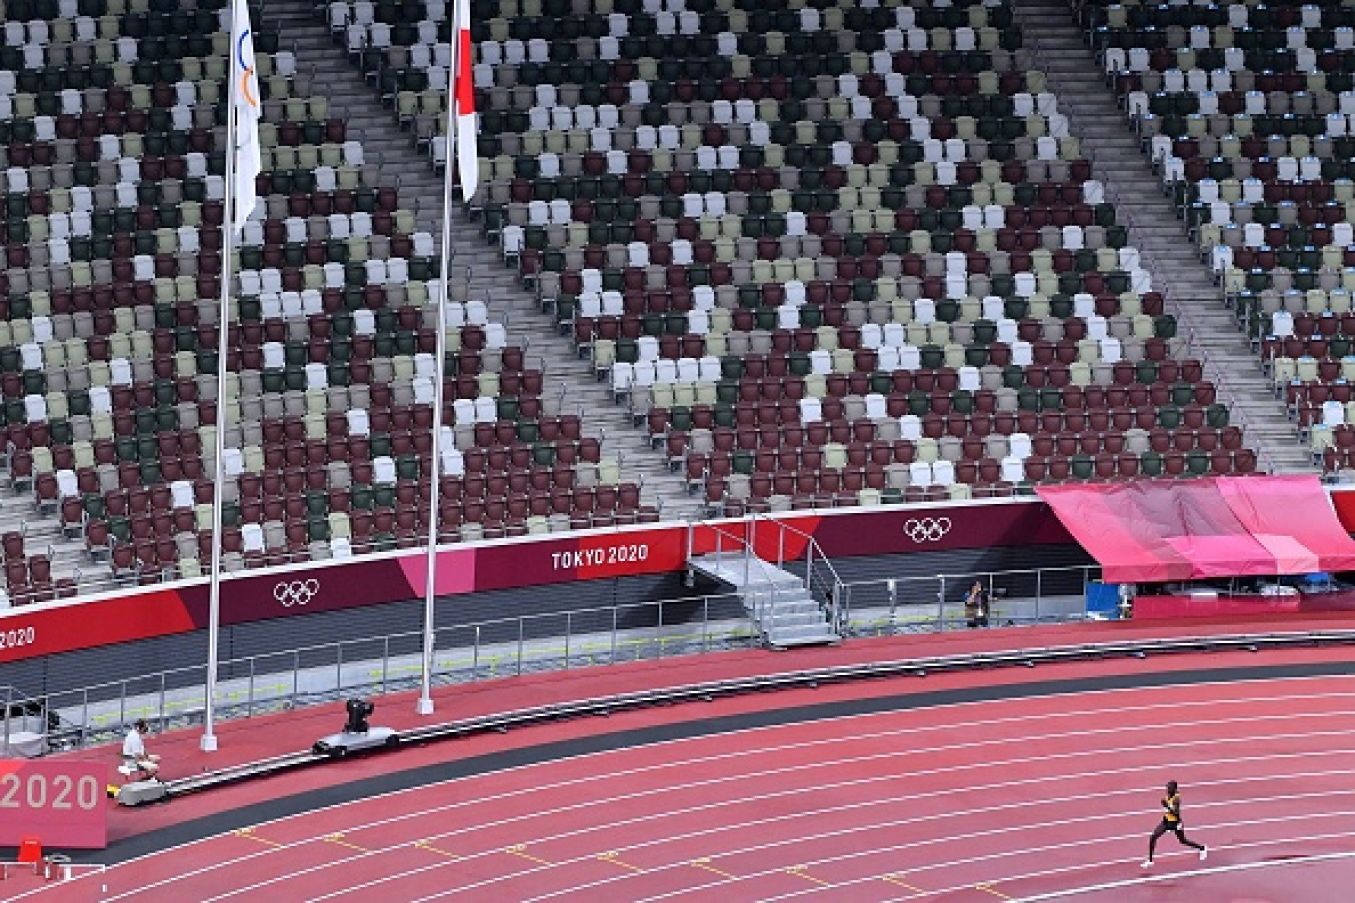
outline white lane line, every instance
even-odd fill
[[[1164,874],[1159,874],[1070,888],[1029,896],[1014,898],[1015,903],[1033,903],[1090,893],[1188,878],[1287,866],[1300,865],[1355,858],[1355,850],[1233,864],[1225,866],[1199,868]],[[1231,846],[1217,849],[1238,849]]]
[[[1342,831],[1292,837],[1274,838],[1228,844],[1216,848],[1220,850],[1245,850],[1293,844],[1333,841],[1343,841],[1355,837],[1355,831]],[[1021,874],[999,880],[995,879],[989,883],[999,883],[1060,875],[1102,867],[1124,867],[1137,869],[1138,856],[1131,859],[1118,859],[1100,862],[1083,863]],[[922,895],[911,895],[891,898],[891,903],[920,899],[940,893],[959,892],[973,885],[966,883],[945,888]],[[863,881],[852,881],[853,885]],[[1219,865],[1218,870],[1227,868]],[[1160,877],[1169,877],[1164,873]]]
[[[1037,803],[1020,802],[977,809],[890,821],[835,830],[731,850],[709,852],[714,861],[751,853],[760,853],[855,834],[858,830],[871,831],[944,821],[948,818],[988,814],[1010,809],[1034,809]],[[914,851],[922,848],[1014,834],[1019,836],[1049,825],[1048,819],[1032,823],[1024,823],[950,835],[937,834],[896,846],[861,849],[827,858],[802,860],[806,867],[846,861],[866,856],[902,850]],[[1076,841],[1042,848],[1010,850],[953,862],[925,863],[892,870],[912,876],[939,868],[1100,842],[1100,838],[1086,838]],[[1355,795],[1355,791],[1323,791],[1307,793],[1246,798],[1192,805],[1192,809],[1231,808],[1242,805],[1281,803]],[[1108,812],[1059,819],[1059,824],[1081,824],[1144,817],[1143,809],[1137,808],[1128,811]],[[539,901],[614,884],[616,879],[603,879],[552,891],[529,899]],[[1122,793],[1100,793],[1037,802],[1053,804],[1108,798]],[[772,868],[737,876],[741,880],[775,874],[784,868]],[[681,861],[646,869],[648,875],[681,867]],[[1144,794],[1155,788],[1132,788],[1130,794]],[[806,891],[786,893],[785,898],[803,895]],[[1145,831],[1126,837],[1146,837]],[[1002,879],[985,879],[989,883],[1001,883]],[[649,899],[661,899],[675,894],[670,893]],[[1227,824],[1209,826],[1210,831]],[[1341,814],[1355,815],[1354,810]]]
[[[1167,744],[1157,743],[1146,746],[1123,746],[995,761],[991,760],[932,770],[904,772],[907,777],[938,773],[949,774],[961,771],[1044,762],[1089,756],[1100,756],[1167,749],[1186,749],[1202,745],[1216,747],[1222,743],[1254,743],[1348,735],[1347,731],[1320,731],[1304,733],[1238,737],[1225,740],[1213,737]],[[993,741],[987,740],[921,749],[889,751],[858,757],[730,776],[726,775],[681,786],[684,791],[746,781],[751,777],[773,776],[823,767],[834,768],[883,759],[897,759],[925,754],[948,753],[995,745],[1005,746],[1040,739],[1067,739],[1084,737],[1092,731],[1076,731],[1070,733]],[[490,823],[484,823],[426,837],[429,842],[442,841],[506,823],[533,818],[541,812]],[[670,792],[673,788],[663,789],[565,807],[565,812],[597,805],[609,805],[621,800]],[[1127,730],[1163,730],[1196,726],[1198,721],[1136,726]],[[278,879],[268,879],[241,887],[213,899],[223,899],[269,885]],[[328,862],[322,865],[289,873],[288,878],[325,870],[337,863]],[[345,862],[399,848],[400,843],[372,850],[366,854],[339,860]],[[532,839],[533,844],[559,839],[561,834]],[[491,854],[487,852],[463,857],[462,862]],[[355,886],[365,888],[389,879],[384,877],[376,881]],[[1258,719],[1234,719],[1248,723]]]
[[[796,818],[845,812],[884,805],[893,805],[972,792],[983,792],[1061,781],[1109,777],[1121,774],[1141,774],[1141,765],[1114,769],[1099,768],[1093,771],[943,789],[922,793],[876,798],[865,802],[846,804],[740,823],[726,822],[716,829],[707,829],[641,842],[616,850],[638,850],[727,830],[768,825]],[[660,813],[533,838],[529,842],[536,845],[621,827],[627,827],[678,815],[689,814],[721,808],[730,803],[726,801],[687,808],[671,813]],[[1355,775],[1355,770],[1326,770],[1319,772],[1272,773],[1217,781],[1193,781],[1192,787],[1202,789],[1263,782],[1269,784],[1290,780],[1305,780]],[[1283,755],[1220,759],[1216,756],[1173,764],[1175,768],[1232,766],[1283,759],[1307,758],[1310,753],[1289,753]],[[1122,794],[1139,795],[1158,789],[1156,785],[1063,798],[1068,801],[1092,798],[1100,799]],[[904,772],[883,776],[878,780],[893,780],[925,774],[947,774],[951,769],[940,768],[921,773]],[[736,801],[744,803],[803,793],[799,789]],[[391,876],[353,885],[349,889],[362,889],[375,886],[399,876]],[[990,809],[958,809],[949,811],[950,818],[985,812]],[[437,869],[437,864],[401,872],[402,876]],[[560,861],[554,865],[566,865],[587,860],[587,855]],[[877,780],[871,779],[828,786],[822,789],[833,789]],[[494,851],[486,851],[458,861],[491,855]],[[1355,749],[1349,749],[1332,754],[1355,754]],[[1196,803],[1192,808],[1218,804]],[[1008,808],[1012,806],[997,806],[992,809]]]
[[[580,777],[417,810],[344,827],[349,833],[509,799],[604,781],[750,757],[763,759],[776,753],[870,739],[895,738],[937,731],[1056,719],[1217,706],[1293,702],[1306,703],[1355,698],[1355,692],[1335,691],[1315,694],[1298,693],[1261,695],[1102,707],[916,726],[868,733],[847,732],[831,737],[668,760],[649,765],[610,772],[597,772]],[[1232,691],[1255,685],[1287,689],[1289,684],[1350,680],[1342,675],[1316,675],[1269,679],[1260,678],[1241,681],[1215,681],[1147,687],[1129,687],[1061,693],[1038,698],[1117,696],[1132,692],[1141,695],[1215,686]],[[206,865],[143,886],[146,890],[223,868],[231,868],[321,839],[317,836]],[[530,763],[493,772],[392,791],[365,798],[356,804],[448,787],[461,782],[513,774],[540,767],[540,763]],[[859,722],[904,715],[902,710],[840,715],[814,722],[820,724]],[[978,707],[992,707],[1004,700],[979,700],[937,705],[910,711],[919,715]],[[355,802],[344,802],[260,822],[257,828],[354,806]],[[804,726],[802,721],[786,724],[764,725],[727,732],[725,736],[783,732]],[[645,745],[649,750],[710,740],[710,736],[678,738]],[[634,747],[570,757],[577,762],[631,753]],[[164,853],[158,850],[109,867],[110,872]],[[225,832],[177,846],[181,850],[225,836]]]
[[[900,870],[911,876],[939,869],[993,862],[1014,857],[1030,857],[1045,853],[1112,843],[1144,842],[1147,832],[1137,831],[1133,833],[1093,837],[941,862],[926,863]],[[806,868],[850,861],[887,853],[894,853],[936,843],[980,838],[994,834],[1029,831],[1032,826],[1025,825],[932,840],[925,840],[853,852],[804,861]],[[1335,812],[1306,813],[1211,824],[1209,831],[1233,828],[1355,817],[1355,809]],[[985,875],[978,880],[991,885],[1000,885],[1014,881],[1084,870],[1100,866],[1137,865],[1137,857],[1132,860],[1118,859],[1105,862],[1083,862],[1074,865],[1003,877]],[[640,903],[650,903],[688,894],[694,891],[734,883],[723,879],[639,899]],[[962,884],[928,890],[924,893],[899,896],[897,900],[919,899],[972,888],[973,880]],[[834,883],[831,887],[836,890],[879,881],[879,875],[872,875]],[[759,899],[761,903],[802,897],[817,892],[816,887]],[[782,869],[773,868],[740,875],[738,880],[743,881],[779,873]],[[1065,819],[1064,823],[1093,821],[1109,816],[1097,816],[1092,818]],[[1240,843],[1217,849],[1240,849],[1252,844]],[[444,895],[437,894],[412,902],[417,903]],[[1238,804],[1249,804],[1255,800],[1239,800]],[[1331,836],[1349,836],[1345,832]],[[1142,810],[1130,814],[1141,816]],[[1308,838],[1291,838],[1295,842]]]
[[[730,850],[710,851],[709,858],[718,858],[750,853],[759,853],[763,851],[826,838],[839,837],[859,831],[876,830],[880,828],[894,828],[967,814],[980,814],[989,809],[967,809],[967,811],[952,811],[945,815],[919,816],[915,818],[891,819],[873,823],[859,824],[834,830],[802,835],[780,841],[768,842]],[[652,847],[660,847],[676,841],[689,841],[700,838],[709,838],[727,831],[740,830],[751,827],[760,827],[792,819],[803,818],[814,813],[797,812],[797,813],[735,824],[722,823],[717,826],[703,826],[697,830],[688,831],[663,837],[617,846],[618,853],[632,853]],[[534,868],[510,875],[498,876],[471,884],[456,888],[460,891],[467,891],[480,888],[519,876],[545,872],[546,868]],[[956,788],[937,793],[924,793],[910,797],[900,797],[897,801],[912,799],[935,799],[933,797],[965,792],[966,788]],[[1238,759],[1225,759],[1209,758],[1197,763],[1188,763],[1188,765],[1214,766],[1238,764]],[[587,854],[553,862],[549,868],[559,868],[563,865],[571,865],[589,860]],[[571,889],[590,889],[617,883],[617,879],[603,879]],[[650,873],[665,869],[680,868],[686,860],[669,862],[666,866],[655,866],[649,869]],[[1273,758],[1310,758],[1310,753],[1302,754],[1287,754],[1283,757],[1256,757],[1264,761]],[[390,879],[383,877],[366,884],[358,884],[346,889],[366,888]],[[423,869],[405,870],[404,875],[440,868],[437,864]],[[1123,773],[1142,773],[1142,766],[1122,768]],[[1080,797],[1080,799],[1100,799],[1105,793]],[[1048,777],[1049,782],[1066,780],[1066,776]],[[1263,776],[1254,780],[1276,780],[1276,776]],[[1135,809],[1127,815],[1142,815],[1142,809]],[[1150,792],[1153,788],[1138,788],[1137,793]],[[949,773],[949,769],[936,769],[936,773]],[[1007,808],[1015,808],[1010,805],[1002,805],[992,809]],[[1176,763],[1176,767],[1187,767],[1187,763]],[[1103,774],[1114,774],[1116,771],[1103,771]],[[542,843],[551,837],[534,842]],[[1195,803],[1196,808],[1206,804]],[[1208,786],[1204,781],[1198,786]],[[1257,797],[1257,799],[1268,799],[1268,797]],[[1019,830],[1025,830],[1029,826],[1024,826]]]

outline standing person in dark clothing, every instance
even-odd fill
[[[1195,842],[1186,837],[1181,814],[1181,800],[1176,781],[1169,781],[1166,787],[1166,791],[1160,802],[1164,811],[1162,820],[1150,836],[1148,857],[1142,864],[1143,869],[1150,868],[1153,864],[1153,858],[1157,841],[1160,837],[1169,832],[1174,833],[1181,844],[1196,849],[1199,853],[1199,860],[1205,860],[1207,856],[1207,848],[1203,845]]]
[[[969,628],[984,627],[989,626],[989,594],[980,580],[975,580],[967,594],[964,603],[967,621]]]

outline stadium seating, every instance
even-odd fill
[[[1256,461],[1195,361],[1183,360],[1174,327],[1040,73],[1031,69],[1008,4],[999,2],[895,5],[622,2],[587,5],[545,1],[500,4],[473,17],[482,168],[475,207],[486,228],[636,418],[716,512],[1002,495],[1039,481],[1252,471]],[[438,163],[446,158],[439,134],[450,30],[440,4],[340,0],[327,6],[329,26]]]
[[[1350,161],[1355,154],[1350,118],[1354,113],[1355,9],[1282,2],[1259,6],[1228,2],[1207,7],[1140,6],[1089,2],[1079,12],[1103,58],[1106,71],[1184,215],[1204,256],[1213,266],[1300,429],[1310,436],[1314,456],[1330,470],[1351,466],[1354,443],[1346,408],[1355,361],[1350,354],[1355,328],[1350,296],[1355,287],[1355,248],[1350,223],[1355,193]]]
[[[145,582],[200,573],[209,555],[217,410],[227,412],[223,549],[227,569],[419,544],[427,531],[436,307],[445,294],[450,320],[439,528],[445,539],[468,539],[654,518],[594,439],[581,435],[578,420],[542,402],[542,373],[456,278],[443,290],[432,236],[421,231],[322,97],[298,94],[294,59],[264,27],[255,37],[264,107],[262,201],[238,248],[226,398],[216,398],[224,156],[220,147],[227,34],[225,5],[214,0],[186,9],[169,0],[127,5],[111,0],[8,3],[0,72],[0,129],[5,147],[6,257],[0,362],[6,466],[13,486],[60,520],[67,537],[83,537],[95,564],[82,575]],[[53,581],[48,560],[15,535],[4,540],[5,582],[15,603],[74,593],[73,581]]]

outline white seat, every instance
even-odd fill
[[[373,473],[373,483],[384,485],[394,484],[397,480],[395,462],[392,456],[377,456],[372,459]]]
[[[491,423],[497,422],[497,403],[495,398],[486,396],[482,396],[475,399],[474,404],[474,422]]]
[[[370,436],[370,425],[368,411],[362,408],[350,408],[345,413],[347,424],[348,434],[352,436]]]
[[[40,394],[32,393],[24,397],[25,414],[27,422],[32,423],[45,421],[48,416],[46,398]]]
[[[820,400],[814,397],[807,397],[799,399],[800,418],[802,423],[809,423],[822,421],[822,408]]]
[[[922,430],[920,416],[913,414],[906,414],[899,417],[900,438],[908,441],[917,442],[922,438]]]
[[[920,461],[914,461],[909,464],[909,483],[914,486],[925,488],[933,485],[933,475],[932,464]]]
[[[170,487],[172,504],[173,508],[193,508],[195,504],[193,485],[191,481],[185,480],[172,481]]]
[[[80,494],[78,485],[78,481],[75,471],[68,469],[60,469],[55,472],[57,482],[58,496],[63,499],[77,496]]]
[[[241,526],[241,533],[244,552],[252,552],[261,553],[265,551],[264,535],[262,525],[255,523],[246,523]]]
[[[1283,338],[1294,335],[1293,320],[1293,314],[1287,310],[1280,309],[1272,314],[1271,331],[1271,336],[1277,338]]]
[[[1032,441],[1028,434],[1021,432],[1014,432],[1008,438],[1009,455],[1023,460],[1031,455],[1032,451]]]
[[[877,393],[869,393],[864,397],[865,405],[865,416],[870,419],[876,421],[885,419],[888,415],[887,406],[887,399],[883,394]]]

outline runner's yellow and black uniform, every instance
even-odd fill
[[[1181,817],[1181,800],[1179,792],[1171,792],[1161,798],[1161,804],[1164,811],[1162,820],[1150,836],[1148,862],[1152,861],[1158,839],[1164,834],[1169,832],[1174,833],[1181,844],[1203,851],[1204,846],[1191,840],[1186,837]]]

